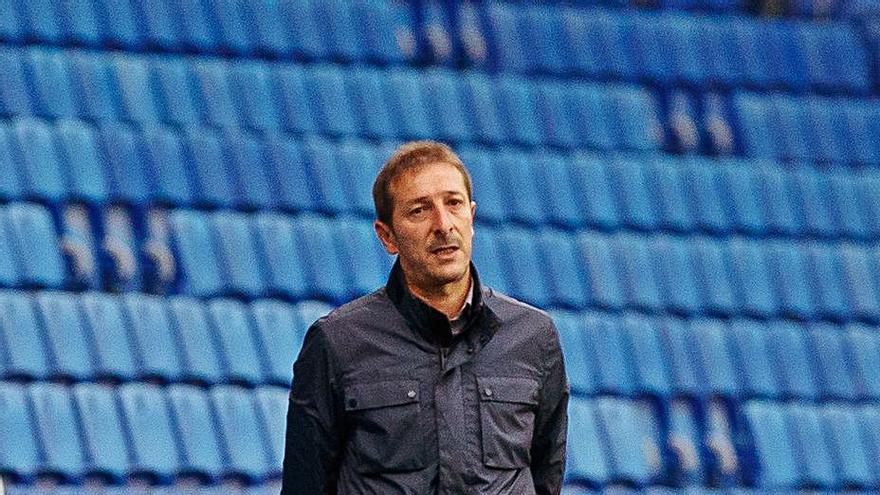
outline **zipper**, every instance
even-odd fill
[[[440,357],[441,371],[445,371],[446,369],[446,362],[447,354],[449,350],[449,348],[445,347],[441,347],[439,351]]]

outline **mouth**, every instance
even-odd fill
[[[454,253],[460,249],[456,246],[443,246],[431,250],[430,252],[435,255],[445,256],[450,255]]]

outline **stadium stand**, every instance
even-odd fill
[[[9,495],[264,494],[279,493],[287,396],[294,361],[309,324],[341,303],[383,286],[391,261],[373,235],[370,186],[379,166],[401,140],[432,138],[452,143],[471,170],[478,204],[474,260],[489,286],[550,311],[559,329],[572,391],[565,495],[868,494],[880,489],[880,129],[880,9],[871,0],[592,0],[562,1],[221,0],[0,0],[0,472]]]

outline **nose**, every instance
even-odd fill
[[[434,214],[433,217],[433,227],[435,231],[441,232],[445,233],[451,231],[453,226],[452,215],[443,205],[441,205],[433,209]]]

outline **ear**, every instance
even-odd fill
[[[377,235],[380,241],[383,245],[385,249],[389,254],[393,255],[398,253],[398,248],[397,248],[392,229],[382,221],[376,220],[373,225]]]
[[[471,201],[470,205],[471,211],[471,233],[473,236],[474,230],[475,211],[477,205],[475,201]]]

